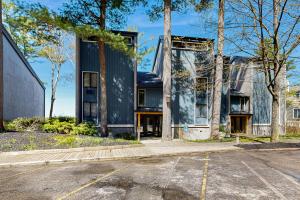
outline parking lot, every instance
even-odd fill
[[[138,200],[151,199],[167,199],[171,200],[196,199],[263,199],[285,199],[289,200],[300,199],[300,150],[294,150],[252,151],[243,150],[238,151],[198,154],[169,157],[162,157],[117,161],[70,163],[44,166],[35,166],[0,168],[0,199],[108,199],[112,200],[123,199],[134,199]]]

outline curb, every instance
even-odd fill
[[[221,152],[234,151],[241,150],[240,148],[234,147],[233,148],[210,150],[202,150],[186,152],[170,153],[154,154],[135,156],[120,157],[100,158],[87,158],[73,159],[55,160],[35,161],[24,162],[6,163],[2,163],[1,162],[0,167],[9,167],[20,166],[41,165],[47,165],[65,163],[78,163],[88,161],[107,161],[128,160],[137,159],[152,158],[163,157],[176,156],[191,155],[195,155],[200,153],[215,152]]]
[[[88,147],[71,148],[67,149],[51,149],[41,150],[23,151],[5,152],[0,152],[0,156],[13,155],[30,155],[43,154],[62,153],[78,152],[89,151],[106,150],[119,149],[130,148],[139,147],[143,147],[146,145],[140,144],[133,144],[131,145],[124,145],[106,146]]]

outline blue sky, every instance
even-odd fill
[[[185,13],[172,13],[172,34],[175,35],[192,36],[216,39],[216,31],[212,31],[211,27],[207,23],[208,20],[216,19],[216,14],[211,10],[199,14],[192,11]],[[156,47],[159,36],[163,34],[163,23],[162,19],[153,23],[149,21],[149,19],[145,12],[145,8],[139,8],[133,15],[128,17],[128,23],[124,30],[135,28],[138,32],[144,34],[140,41],[145,42],[147,47]],[[74,80],[70,82],[60,84],[57,91],[57,96],[54,109],[54,115],[75,116],[75,84]],[[41,79],[46,85],[46,115],[48,117],[50,100],[50,63],[45,60],[37,59],[32,62],[33,67]],[[66,0],[30,0],[30,2],[39,2],[55,10],[59,9]],[[68,62],[63,66],[62,73],[65,74],[75,73],[75,66],[70,62]],[[153,62],[154,52],[153,52],[146,57],[151,61],[145,66],[140,66],[138,70],[145,71],[149,71]]]

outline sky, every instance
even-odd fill
[[[172,12],[172,35],[203,37],[204,38],[216,39],[217,32],[212,30],[208,22],[216,18],[216,14],[213,9],[200,13],[195,13],[194,11],[190,11],[187,13],[180,13]],[[156,47],[159,35],[163,35],[163,18],[155,22],[151,22],[145,12],[145,8],[139,7],[133,15],[128,16],[127,26],[125,26],[123,30],[136,29],[142,37],[140,39],[140,43],[143,43],[147,47]],[[75,80],[60,83],[57,90],[57,96],[54,108],[54,115],[59,116],[75,116]],[[41,59],[31,60],[32,66],[40,78],[45,83],[46,89],[46,116],[48,116],[49,110],[51,90],[50,92],[51,66],[47,60]],[[29,0],[27,1],[35,3],[37,2],[41,3],[54,10],[61,8],[63,3],[68,1],[66,0]],[[154,51],[144,58],[150,61],[145,63],[147,64],[138,68],[139,71],[150,71],[153,63],[154,55]],[[75,67],[73,63],[67,62],[62,68],[62,74],[75,74]]]

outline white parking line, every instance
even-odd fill
[[[278,196],[282,199],[287,200],[287,198],[274,187],[266,180],[260,175],[252,168],[247,164],[243,161],[240,162],[244,165],[255,175],[270,189]]]
[[[178,157],[174,165],[172,165],[172,169],[171,169],[168,177],[167,182],[163,188],[167,188],[170,182],[172,176],[175,171],[175,169],[178,163],[181,158],[182,157]]]
[[[274,168],[270,167],[271,169],[284,177],[291,182],[297,186],[300,191],[300,184],[292,178],[289,176],[285,174]]]

